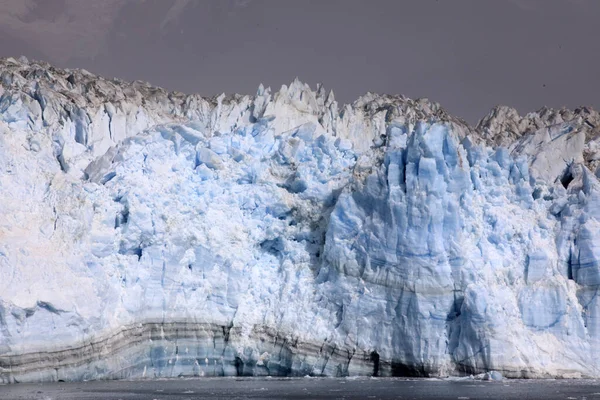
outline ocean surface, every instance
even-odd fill
[[[51,399],[114,400],[225,399],[453,399],[457,400],[486,399],[523,399],[600,400],[600,380],[517,380],[489,381],[391,378],[294,378],[290,379],[270,378],[205,378],[203,379],[179,379],[132,381],[97,381],[91,382],[32,384],[17,384],[0,386],[0,399]]]

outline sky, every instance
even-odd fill
[[[451,113],[474,124],[498,104],[513,106],[522,114],[547,106],[572,108],[583,105],[600,109],[600,0],[145,0],[0,0],[0,57],[21,56],[46,61],[61,67],[82,68],[105,77],[144,81],[173,90],[210,96],[222,93],[255,94],[260,83],[276,89],[297,77],[315,89],[317,82],[333,90],[339,102],[348,103],[367,92],[402,94],[413,98],[426,97],[441,104]]]

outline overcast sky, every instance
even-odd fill
[[[62,67],[80,67],[101,75],[129,80],[141,79],[169,89],[209,96],[223,92],[254,94],[260,82],[277,89],[297,77],[314,87],[319,81],[335,92],[339,102],[350,102],[365,92],[400,93],[414,98],[426,97],[439,102],[452,113],[474,123],[497,104],[511,105],[524,114],[545,105],[553,107],[587,105],[600,109],[600,0],[203,0],[0,0],[0,56],[24,56],[48,61]]]

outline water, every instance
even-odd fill
[[[204,379],[183,379],[132,381],[108,381],[38,384],[19,384],[0,386],[0,399],[34,399],[131,400],[250,399],[433,399],[473,400],[478,399],[523,399],[600,400],[600,380],[506,380],[499,382],[438,380],[434,379],[364,378],[353,379],[307,378],[284,379],[274,378],[206,378]]]

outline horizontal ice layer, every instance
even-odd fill
[[[257,375],[441,375],[498,371],[512,377],[599,376],[600,305],[597,294],[600,281],[600,202],[596,172],[597,113],[592,110],[544,112],[522,118],[500,107],[474,130],[429,101],[369,94],[340,110],[332,95],[295,81],[275,94],[260,86],[256,97],[234,96],[210,99],[167,92],[140,82],[107,81],[83,71],[58,70],[49,65],[2,59],[0,106],[0,363],[1,382],[170,376]]]

